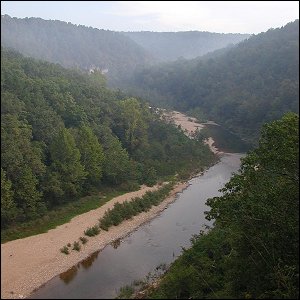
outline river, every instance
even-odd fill
[[[225,153],[221,158],[219,162],[210,168],[201,176],[195,177],[189,181],[189,185],[183,192],[178,194],[176,200],[156,218],[140,227],[120,241],[106,247],[100,252],[99,251],[61,275],[54,278],[30,296],[31,299],[111,299],[117,296],[120,288],[136,280],[143,279],[149,272],[153,272],[159,264],[171,264],[181,252],[183,247],[189,247],[192,235],[196,234],[207,225],[213,225],[205,219],[204,211],[210,209],[204,204],[208,198],[220,195],[219,191],[230,178],[233,172],[237,172],[240,165],[240,159],[245,154],[231,153]]]

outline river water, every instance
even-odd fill
[[[111,299],[117,296],[120,288],[136,280],[143,279],[149,272],[153,272],[159,264],[171,264],[181,252],[183,247],[191,246],[190,238],[197,233],[207,225],[213,225],[205,219],[204,211],[210,209],[204,204],[208,198],[220,195],[219,191],[230,178],[233,172],[237,172],[240,165],[240,159],[244,154],[224,154],[219,162],[207,170],[204,174],[189,181],[189,185],[182,193],[178,193],[176,201],[172,203],[158,216],[148,223],[143,225],[123,239],[116,242],[95,253],[90,257],[59,276],[54,278],[33,294],[30,298],[41,299]]]

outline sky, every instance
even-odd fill
[[[299,19],[299,1],[1,1],[1,15],[7,14],[13,17],[23,18],[28,17],[38,17],[48,20],[59,20],[101,29],[106,29],[118,31],[185,31],[194,30],[224,33],[245,33],[256,34],[267,31],[268,29],[280,27],[285,25],[289,22]]]

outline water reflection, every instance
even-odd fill
[[[246,142],[240,139],[240,137],[218,125],[209,124],[203,129],[202,133],[205,133],[205,135],[210,136],[214,139],[214,146],[215,146],[220,150],[224,152],[231,153],[244,153],[248,151],[252,148],[252,146]]]
[[[60,274],[59,276],[62,281],[66,284],[68,284],[74,279],[77,274],[78,270],[78,265],[75,265],[65,272]]]
[[[92,265],[93,263],[97,258],[100,251],[100,250],[95,252],[87,258],[82,261],[76,265],[67,270],[67,271],[60,274],[59,277],[65,284],[69,284],[76,276],[78,272],[78,268],[79,270],[81,265],[85,270],[89,269]]]
[[[80,263],[83,267],[83,268],[87,270],[88,269],[92,266],[93,262],[97,259],[98,255],[100,252],[100,250],[95,252],[94,253],[84,260]]]

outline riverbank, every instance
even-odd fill
[[[156,190],[159,186],[150,187],[142,186],[140,190],[119,196],[111,200],[99,208],[75,217],[68,223],[62,225],[45,233],[34,236],[5,243],[1,247],[1,298],[23,298],[27,297],[36,289],[54,277],[67,270],[96,251],[102,249],[113,241],[123,237],[136,229],[144,223],[149,221],[166,208],[168,204],[174,201],[177,193],[182,191],[188,186],[188,182],[176,184],[166,199],[157,206],[152,207],[148,212],[144,212],[136,216],[131,220],[124,221],[120,225],[112,227],[109,231],[101,231],[99,235],[88,239],[88,241],[82,248],[80,252],[73,251],[68,255],[63,254],[59,250],[62,246],[77,240],[80,236],[84,236],[83,231],[97,223],[99,218],[103,216],[105,211],[113,206],[116,202],[130,201],[131,198],[143,196],[146,192]]]
[[[184,131],[184,132],[188,137],[193,138],[193,136],[196,132],[197,130],[200,131],[207,125],[212,125],[221,126],[219,125],[213,121],[208,121],[204,123],[198,123],[196,118],[190,117],[180,112],[176,111],[171,111],[161,110],[163,111],[162,115],[165,120],[169,122],[173,122],[176,126],[180,126]],[[223,154],[224,152],[218,150],[214,145],[214,138],[210,137],[204,140],[204,144],[208,145],[211,151],[215,154],[220,155],[218,154]]]
[[[215,154],[224,154],[224,152],[217,150],[219,149],[214,146],[214,141],[212,137],[208,137],[210,138],[204,140],[204,143],[208,145],[211,151]]]
[[[198,123],[196,118],[192,117],[190,117],[180,112],[176,111],[170,111],[162,110],[162,115],[165,120],[169,122],[173,122],[176,126],[180,126],[184,131],[187,136],[192,137],[195,132],[204,128],[206,124]]]

